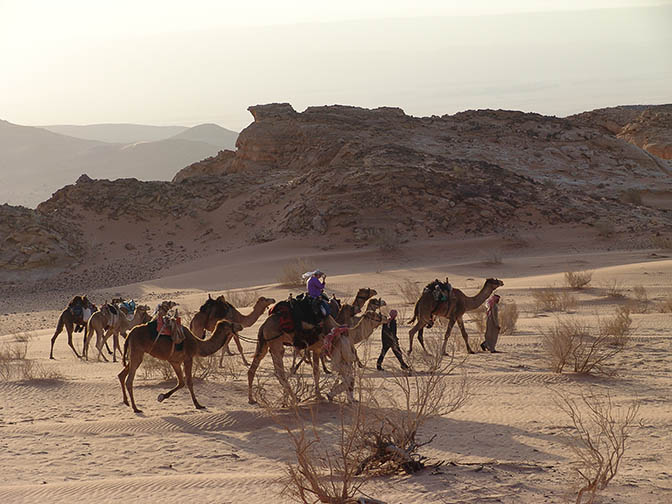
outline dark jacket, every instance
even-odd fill
[[[392,319],[387,323],[382,325],[382,337],[390,339],[397,339],[397,326],[396,319]]]

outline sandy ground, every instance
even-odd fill
[[[412,475],[370,478],[362,489],[368,494],[389,503],[428,502],[444,503],[475,502],[537,503],[573,501],[572,455],[562,438],[569,419],[554,405],[553,389],[575,394],[591,389],[609,391],[618,406],[639,399],[641,421],[634,431],[620,472],[597,502],[672,502],[672,351],[672,314],[655,311],[654,304],[672,294],[672,260],[660,251],[610,251],[602,246],[580,250],[552,245],[502,251],[502,264],[488,263],[489,241],[473,242],[442,244],[424,246],[422,257],[406,248],[393,255],[366,251],[312,251],[312,260],[329,273],[327,290],[346,297],[362,286],[374,287],[405,322],[412,314],[412,305],[405,300],[398,286],[408,279],[422,284],[448,276],[453,284],[473,296],[487,276],[496,276],[506,283],[499,291],[505,303],[515,301],[521,313],[514,335],[500,337],[499,354],[478,352],[465,360],[472,399],[459,412],[431,420],[421,431],[420,438],[437,437],[420,452],[434,460],[446,461],[442,467]],[[161,404],[155,398],[174,384],[157,376],[145,377],[140,370],[135,389],[142,415],[123,405],[117,377],[121,364],[77,360],[67,345],[65,332],[55,342],[55,360],[48,360],[50,342],[59,312],[52,306],[66,306],[69,294],[51,295],[48,311],[33,299],[7,299],[7,308],[0,310],[0,345],[28,338],[28,359],[59,378],[3,382],[0,386],[0,502],[148,502],[286,502],[279,494],[285,463],[293,460],[291,445],[282,428],[259,407],[247,404],[247,374],[239,356],[225,357],[227,372],[212,380],[195,382],[196,395],[208,409],[196,411],[185,389]],[[283,300],[289,291],[273,283],[282,262],[311,251],[294,250],[287,244],[280,248],[265,247],[234,253],[217,263],[202,261],[174,268],[158,279],[90,293],[98,304],[118,291],[154,307],[161,299],[176,299],[185,312],[195,312],[208,295],[235,288]],[[635,329],[632,345],[616,358],[618,375],[595,378],[549,372],[545,363],[540,334],[560,317],[574,316],[594,326],[599,318],[609,317],[641,284],[647,291],[651,308],[647,313],[632,315]],[[532,289],[563,286],[564,270],[593,270],[592,286],[574,294],[579,303],[571,313],[534,313]],[[375,359],[381,346],[379,329],[359,353],[368,356],[365,376],[378,382],[388,380],[398,366],[391,352],[385,360],[386,372],[375,372]],[[313,403],[320,427],[327,431],[336,426],[340,403]],[[279,388],[268,356],[258,371],[269,387]],[[627,298],[609,298],[607,288],[615,280]],[[475,349],[481,338],[472,322],[466,325]],[[402,347],[408,349],[408,325],[398,328]],[[264,316],[242,335],[254,339]],[[249,360],[255,346],[245,340],[244,347]],[[454,331],[460,355],[464,353],[462,339]],[[75,335],[76,346],[81,350],[81,333]]]

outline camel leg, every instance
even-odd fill
[[[54,345],[56,340],[58,336],[62,331],[64,323],[63,320],[63,316],[62,314],[59,318],[55,332],[51,339],[50,359],[54,359],[53,352]]]
[[[468,339],[468,335],[466,331],[462,317],[460,317],[457,321],[459,327],[466,346],[467,350],[469,354],[473,354],[475,353],[470,347]]]
[[[249,363],[246,359],[244,355],[244,352],[239,338],[237,334],[233,333],[233,338],[235,342],[240,354],[245,366],[249,367]]]
[[[127,364],[118,375],[118,376],[121,386],[123,398],[123,402],[125,405],[129,405],[124,382],[128,374],[129,370],[129,365]]]
[[[167,399],[175,392],[180,389],[184,387],[185,383],[184,377],[181,366],[180,362],[175,362],[169,361],[169,363],[173,368],[176,374],[177,378],[177,385],[172,389],[165,393],[159,394],[157,398],[158,402],[162,402],[163,400]],[[185,365],[186,368],[186,362]]]
[[[113,358],[113,362],[117,363],[116,355],[119,348],[119,334],[116,330],[113,335],[113,350],[112,354]],[[109,347],[108,350],[109,352]]]
[[[105,362],[109,362],[101,350],[112,332],[112,329],[108,329],[104,334],[98,333],[97,336],[96,347],[98,351],[98,355],[97,360],[100,361],[101,356]]]
[[[248,400],[249,404],[257,404],[252,395],[252,386],[254,379],[255,374],[258,367],[261,361],[264,357],[268,351],[268,344],[259,342],[255,351],[255,354],[248,370]]]
[[[125,381],[126,388],[130,399],[131,405],[135,413],[142,413],[142,411],[138,409],[134,400],[133,387],[134,376],[144,357],[144,352],[139,354],[139,357],[137,352],[131,351],[131,354],[129,360],[127,375]]]
[[[320,357],[320,359],[322,363],[322,368],[325,374],[331,374],[331,371],[327,368],[326,363],[326,356],[325,354],[321,354]]]
[[[301,354],[300,356],[300,351],[295,347],[293,351],[293,358],[292,365],[290,369],[290,373],[291,375],[296,374],[300,365],[304,362],[304,358]],[[298,362],[297,361],[297,357],[299,357]]]
[[[442,345],[442,349],[441,351],[442,355],[447,355],[446,351],[448,338],[449,338],[453,327],[456,322],[456,319],[455,319],[450,318],[449,321],[448,326],[446,332],[444,336],[444,340]]]
[[[427,352],[424,342],[424,326],[423,326],[419,328],[418,335],[417,335],[419,343],[420,343],[423,350],[423,351]]]
[[[198,409],[205,409],[205,406],[201,405],[197,400],[194,391],[193,386],[192,367],[194,362],[190,359],[185,359],[184,363],[184,367],[186,376],[186,380],[187,386],[191,394],[192,399],[194,406]]]
[[[323,398],[320,391],[319,382],[320,365],[321,355],[318,351],[313,351],[313,360],[312,364],[313,370],[313,376],[315,384],[315,394],[316,400],[322,400]]]
[[[358,356],[356,348],[355,349],[353,345],[352,351],[353,350],[354,357],[355,361],[360,369],[365,367],[363,363],[360,360]]]
[[[298,401],[297,400],[290,386],[285,373],[283,360],[284,352],[284,347],[281,342],[279,346],[275,340],[271,345],[270,351],[273,362],[274,370],[276,377],[280,383],[286,395],[290,396],[294,404]]]
[[[71,348],[75,354],[77,358],[81,358],[81,357],[80,353],[79,355],[73,344],[73,327],[71,323],[66,322],[65,325],[66,330],[68,335],[68,344]]]

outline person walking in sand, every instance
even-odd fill
[[[388,322],[382,325],[382,330],[381,334],[382,338],[382,349],[379,357],[377,361],[377,370],[383,371],[382,364],[384,358],[388,350],[391,349],[398,360],[403,370],[409,369],[408,365],[404,362],[402,353],[401,352],[397,335],[397,326],[396,321],[397,311],[393,309],[389,313],[389,318]]]
[[[495,348],[498,339],[500,328],[498,314],[500,295],[494,294],[486,301],[486,311],[487,317],[486,322],[485,341],[481,344],[481,348],[484,352],[488,350],[493,353],[499,352]]]

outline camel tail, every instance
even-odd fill
[[[415,322],[418,316],[418,309],[419,301],[421,300],[418,300],[415,305],[414,308],[414,314],[412,319],[408,321],[408,324],[411,324]]]

